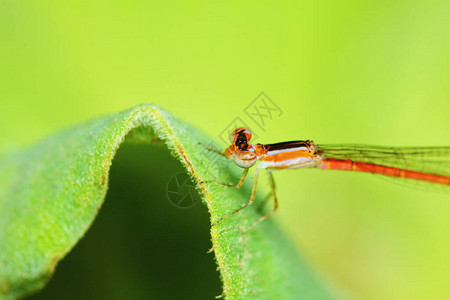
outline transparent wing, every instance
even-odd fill
[[[423,173],[432,174],[450,177],[450,147],[446,146],[440,147],[392,147],[374,146],[351,144],[345,144],[341,145],[319,145],[319,154],[327,158],[331,158],[361,162],[409,170]],[[429,190],[431,186],[435,190],[448,192],[450,189],[450,185],[445,185],[403,178],[391,177],[382,175],[381,177],[387,179],[392,180],[396,183]]]

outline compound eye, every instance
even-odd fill
[[[248,129],[244,127],[241,127],[236,129],[230,134],[229,138],[231,143],[235,143],[233,142],[239,137],[245,137],[245,138],[247,142],[251,139],[252,135],[249,129]]]

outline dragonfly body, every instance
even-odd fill
[[[241,210],[249,205],[254,201],[259,170],[266,169],[268,174],[274,200],[274,210],[259,219],[256,224],[270,216],[278,207],[278,203],[275,192],[275,185],[270,171],[286,169],[313,168],[318,168],[326,170],[342,170],[373,173],[391,177],[396,177],[425,182],[435,185],[450,187],[450,147],[409,147],[402,148],[355,145],[317,145],[310,140],[285,142],[273,144],[249,144],[251,133],[247,128],[237,128],[230,136],[231,145],[226,149],[224,154],[228,159],[233,159],[238,166],[245,169],[237,185],[221,184],[226,186],[235,187],[242,186],[249,169],[258,162],[256,169],[252,192],[249,202],[232,212],[222,217],[219,221]]]
[[[245,128],[237,128],[233,136],[233,143],[225,152],[226,157],[235,159],[236,164],[244,168],[249,168],[259,161],[257,168],[271,171],[284,169],[313,168],[353,171],[375,173],[387,176],[412,179],[447,185],[450,185],[450,170],[446,169],[445,164],[450,164],[450,147],[426,148],[392,148],[368,146],[346,145],[340,146],[328,146],[320,147],[310,140],[285,142],[273,144],[248,144],[252,134]],[[414,170],[413,162],[419,159],[423,160],[423,166],[419,166],[418,170]],[[435,156],[439,154],[448,161],[430,160],[437,158],[431,156],[434,152]],[[439,175],[439,170],[430,170],[433,168],[442,170]],[[412,168],[407,168],[409,162]],[[376,163],[368,161],[373,159]],[[429,169],[420,170],[425,167]],[[430,157],[422,157],[427,155]]]

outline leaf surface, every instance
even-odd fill
[[[87,231],[100,210],[108,189],[109,170],[118,149],[122,143],[149,143],[157,139],[166,145],[176,159],[180,161],[195,183],[196,187],[209,211],[212,223],[222,216],[248,201],[251,183],[246,183],[242,189],[227,188],[211,183],[201,183],[208,180],[215,179],[225,182],[237,182],[241,169],[230,165],[225,159],[211,154],[203,145],[210,145],[210,139],[195,129],[177,119],[157,106],[141,105],[116,114],[97,119],[65,130],[24,151],[3,157],[0,161],[0,299],[17,299],[42,288],[51,276],[57,264],[75,245]],[[211,228],[211,240],[223,286],[223,296],[228,299],[332,299],[325,288],[271,218],[243,234],[238,226],[247,226],[262,216],[255,206],[251,206]]]

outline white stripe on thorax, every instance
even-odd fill
[[[258,165],[258,169],[271,168],[281,167],[290,168],[301,168],[302,166],[306,168],[307,167],[313,167],[309,165],[315,162],[316,161],[312,158],[308,157],[298,157],[294,158],[278,162],[268,161],[261,161]]]

